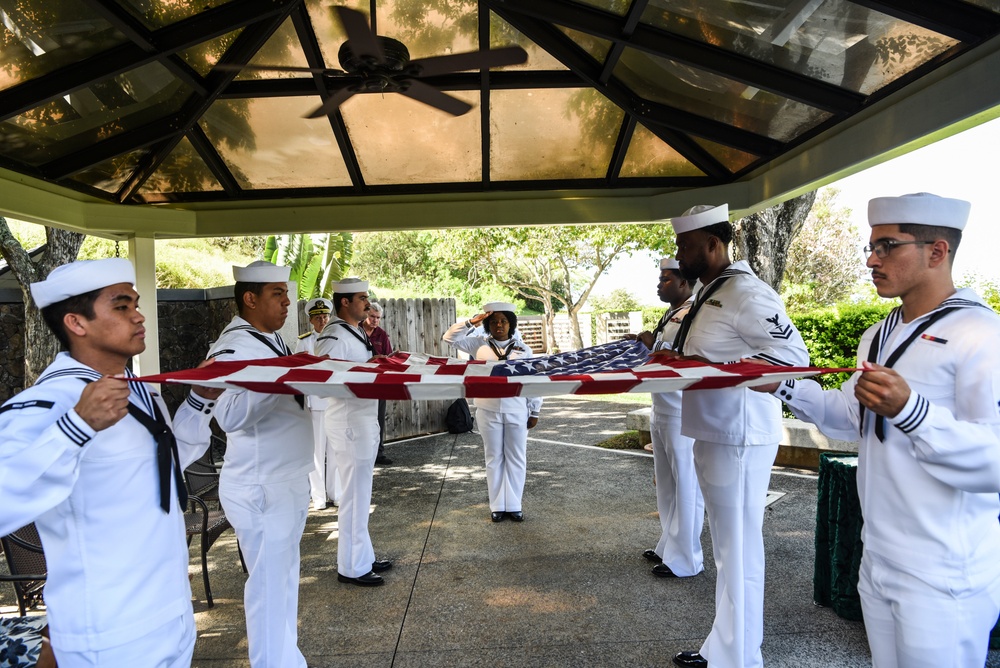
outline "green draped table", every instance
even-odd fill
[[[849,453],[821,453],[820,458],[815,545],[816,551],[814,574],[814,602],[819,605],[830,607],[841,617],[852,620],[862,620],[862,611],[857,589],[859,568],[862,554],[861,528],[863,524],[857,488],[857,471],[858,455]],[[1000,619],[990,634],[990,649],[1000,649]]]

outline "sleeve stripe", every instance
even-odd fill
[[[73,442],[81,447],[87,443],[91,438],[88,434],[75,423],[71,417],[71,413],[66,413],[57,421],[57,425],[62,432]]]
[[[910,433],[920,425],[929,412],[929,402],[923,397],[918,395],[916,403],[911,413],[900,421],[895,421],[896,426],[905,433]]]
[[[771,363],[777,366],[782,366],[789,367],[793,366],[793,365],[781,359],[765,353],[761,353],[754,355],[750,356],[750,359],[758,359],[766,361]]]

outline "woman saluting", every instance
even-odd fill
[[[500,522],[507,517],[516,522],[523,521],[522,496],[526,475],[527,430],[536,426],[542,402],[540,398],[507,397],[503,398],[478,398],[473,401],[477,411],[477,421],[484,444],[487,481],[492,522]],[[532,357],[533,353],[528,345],[515,334],[517,323],[514,304],[492,301],[483,306],[483,313],[451,327],[443,338],[445,342],[479,360],[509,360]],[[481,323],[487,335],[479,334],[477,328]]]

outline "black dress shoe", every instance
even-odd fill
[[[373,572],[371,572],[356,578],[348,577],[338,573],[338,582],[353,584],[359,586],[371,587],[372,586],[381,586],[385,582],[383,578]]]
[[[377,465],[384,465],[388,466],[393,464],[393,460],[383,455],[376,458],[375,463]]]
[[[373,573],[381,573],[387,571],[392,568],[393,564],[391,560],[377,560],[372,563],[371,569]]]
[[[651,571],[655,576],[666,578],[674,578],[678,577],[666,564],[660,563],[653,567]]]
[[[508,512],[507,515],[512,521],[517,522],[523,522],[524,520],[523,511],[515,511],[513,512]]]
[[[654,549],[646,549],[642,554],[643,557],[649,561],[653,562],[657,564],[662,563],[662,558],[657,555]]]
[[[491,512],[491,522],[500,522],[505,519],[507,514],[504,512]]]
[[[708,664],[707,660],[697,652],[691,651],[681,651],[672,658],[674,664],[683,668],[707,668]]]

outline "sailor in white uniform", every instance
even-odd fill
[[[682,434],[694,439],[695,466],[706,506],[717,568],[716,614],[712,629],[699,651],[683,651],[673,658],[674,663],[683,667],[758,668],[762,665],[764,570],[763,518],[770,473],[782,434],[780,403],[771,396],[740,388],[683,392],[682,404]],[[808,354],[802,338],[788,317],[776,291],[755,276],[747,262],[731,262],[727,246],[732,238],[727,205],[694,207],[672,221],[677,237],[677,259],[684,277],[702,282],[693,306],[679,329],[672,354],[718,364],[732,363],[745,358],[765,364],[789,366],[808,366]]]
[[[380,574],[392,568],[392,561],[376,559],[368,528],[374,467],[379,441],[380,430],[377,418],[378,400],[351,398],[330,398],[325,417],[325,425],[329,446],[335,459],[342,487],[339,503],[337,564],[339,581],[360,586],[379,586],[385,583]],[[361,324],[369,312],[368,282],[355,278],[346,278],[333,284],[333,301],[336,314],[317,339],[316,354],[340,360],[367,362],[384,358],[373,354],[372,346]]]
[[[654,563],[652,574],[665,578],[694,576],[704,571],[701,538],[705,514],[704,503],[694,466],[693,450],[694,440],[681,434],[681,392],[653,393],[650,426],[653,449],[656,500],[661,530],[661,535],[655,547],[644,551],[643,556]],[[673,258],[662,258],[657,290],[660,300],[671,305],[653,331],[626,337],[641,340],[651,351],[670,350],[682,320],[692,306],[694,297],[692,291],[695,281],[681,277],[677,260]]]
[[[971,289],[955,289],[951,276],[952,262],[971,208],[968,202],[922,193],[870,200],[868,212],[871,233],[867,264],[879,296],[900,299],[903,304],[865,332],[858,348],[858,364],[863,367],[837,390],[824,391],[813,380],[788,381],[774,389],[798,417],[813,422],[829,437],[846,440],[861,439],[857,484],[864,522],[862,533],[864,546],[858,587],[874,666],[880,668],[985,665],[989,635],[1000,609],[1000,382],[1000,318]]]
[[[46,555],[48,574],[45,596],[52,645],[59,665],[65,668],[93,665],[187,667],[191,662],[195,640],[183,506],[187,498],[181,471],[204,452],[211,438],[209,424],[218,391],[197,387],[178,410],[173,425],[162,398],[146,384],[126,381],[133,374],[125,367],[131,357],[145,350],[144,316],[139,312],[134,270],[128,259],[113,259],[76,262],[56,268],[44,281],[30,284],[31,295],[64,349],[30,387],[0,406],[0,468],[5,474],[0,506],[0,535],[35,521]]]
[[[527,431],[537,425],[542,398],[505,397],[496,399],[482,398],[475,399],[476,420],[484,445],[487,482],[492,522],[498,522],[508,518],[516,522],[523,521],[522,497],[526,476],[527,454]],[[529,346],[515,333],[517,321],[513,303],[493,302],[483,305],[483,312],[466,321],[453,325],[443,337],[444,341],[478,360],[499,360],[518,359],[535,356]],[[476,328],[481,323],[489,335],[475,334]]]
[[[336,461],[329,449],[324,424],[324,416],[329,401],[325,398],[313,395],[305,396],[306,405],[310,409],[313,423],[314,449],[314,468],[309,475],[311,497],[314,511],[326,509],[328,500],[334,504],[338,502],[341,488],[336,467]],[[317,338],[330,320],[333,309],[332,301],[322,298],[314,298],[305,303],[305,311],[312,328],[306,333],[299,336],[295,352],[314,354]]]
[[[215,415],[220,426],[227,434],[227,449],[220,477],[220,500],[240,543],[249,573],[244,593],[250,665],[256,667],[305,667],[305,660],[297,645],[297,613],[300,559],[298,550],[309,507],[309,474],[313,467],[313,438],[310,411],[304,408],[304,397],[228,389],[220,396]],[[227,325],[211,349],[209,356],[222,362],[279,357],[292,354],[278,332],[284,324],[290,303],[287,282],[291,270],[258,260],[246,267],[233,267],[238,315]]]

